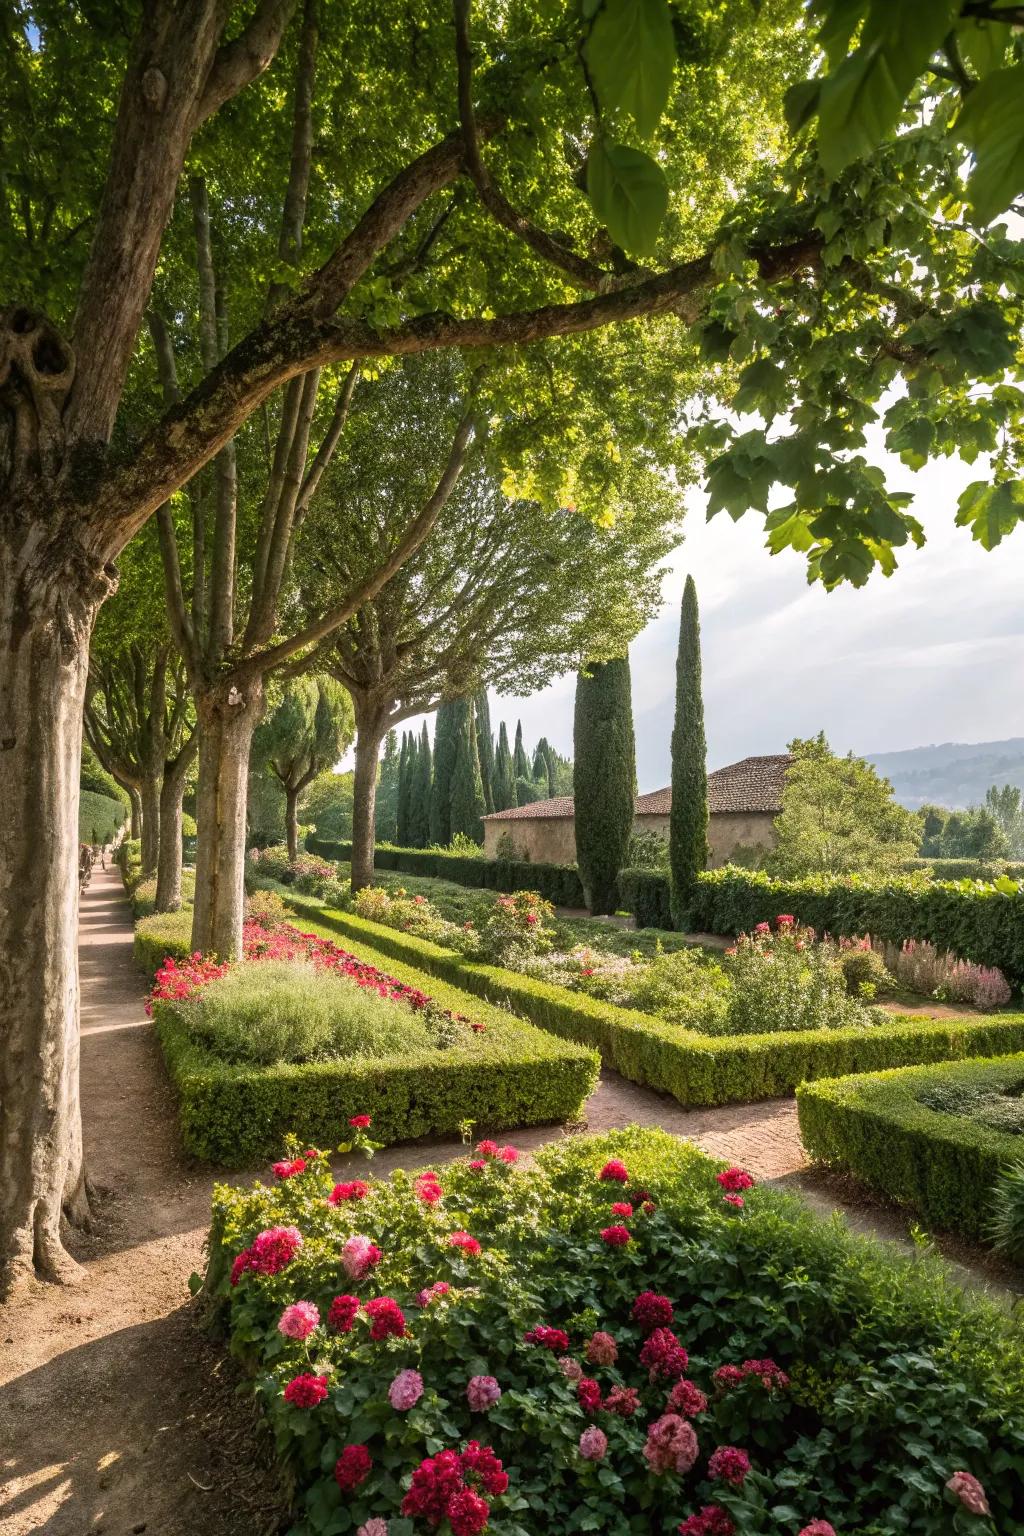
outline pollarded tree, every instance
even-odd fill
[[[603,662],[592,662],[579,673],[576,689],[574,731],[574,812],[577,861],[587,904],[593,914],[607,914],[617,910],[617,878],[624,859],[635,815],[636,787],[635,745],[628,657],[624,656]]]
[[[285,827],[289,857],[293,859],[298,855],[298,803],[303,790],[323,771],[335,765],[345,753],[354,735],[354,725],[350,700],[346,692],[330,677],[310,673],[286,684],[279,700],[258,727],[253,737],[253,758],[266,764],[280,783],[285,795]]]
[[[455,755],[450,788],[450,829],[453,837],[459,834],[481,843],[483,835],[482,817],[485,810],[482,781],[476,734],[475,713],[472,700],[459,701],[455,745]]]
[[[690,574],[684,583],[677,654],[675,715],[671,741],[672,793],[669,839],[669,854],[673,923],[681,926],[687,895],[697,877],[708,865],[708,801],[699,618],[696,586]]]
[[[68,1272],[58,1217],[87,1214],[77,1086],[76,789],[90,634],[122,549],[142,524],[221,454],[214,495],[228,497],[231,441],[265,403],[286,483],[294,484],[314,373],[338,390],[353,363],[415,352],[553,343],[505,356],[495,407],[536,397],[517,470],[548,498],[598,506],[616,455],[636,447],[671,462],[682,401],[735,396],[736,372],[714,359],[745,359],[737,406],[800,421],[794,434],[735,442],[711,469],[715,505],[764,507],[772,481],[796,485],[795,511],[772,513],[772,543],[803,546],[826,579],[858,578],[920,529],[857,455],[863,423],[901,370],[913,378],[913,396],[888,415],[889,440],[916,461],[962,444],[999,449],[995,472],[969,492],[960,513],[990,543],[1019,522],[1019,402],[1012,392],[972,388],[1014,367],[1020,327],[1020,249],[1001,235],[972,240],[966,219],[982,225],[1015,194],[1018,157],[1005,155],[1003,95],[1016,84],[1018,36],[1007,26],[960,71],[947,64],[945,37],[974,38],[977,4],[928,8],[942,23],[887,29],[876,5],[859,42],[856,3],[828,47],[838,89],[814,85],[793,100],[798,116],[820,107],[822,158],[811,140],[787,159],[781,99],[817,59],[797,0],[751,12],[746,0],[699,6],[677,67],[670,5],[654,0],[639,35],[629,6],[549,10],[530,0],[488,10],[471,38],[470,0],[455,0],[455,69],[450,15],[433,6],[414,29],[395,0],[307,0],[289,32],[297,0],[154,0],[108,28],[80,4],[43,0],[20,10],[0,38],[0,96],[5,101],[0,262],[7,288],[0,326],[0,805],[0,1099],[0,1247],[12,1272]],[[236,340],[211,366],[184,369],[183,397],[155,407],[151,363],[141,336],[159,263],[158,315],[190,316],[176,227],[189,220],[183,175],[231,189],[219,208],[232,219],[231,284],[218,309]],[[264,641],[295,510],[281,484],[254,571],[246,675],[226,680],[225,651],[209,676],[208,737],[230,737],[221,789],[232,806],[264,675],[300,637]],[[236,815],[222,867],[197,908],[202,929],[221,889],[228,952],[237,946]],[[618,348],[583,333],[657,316],[657,334]],[[316,214],[300,223],[301,167],[318,132],[331,144],[309,172]],[[854,168],[829,151],[836,121],[872,130],[853,139]],[[870,85],[840,114],[848,50]],[[209,555],[226,580],[232,519],[224,512]],[[961,215],[966,162],[956,132],[977,158],[974,212]],[[552,366],[578,387],[552,390]],[[315,56],[317,22],[333,46]],[[261,82],[283,44],[283,69]]]

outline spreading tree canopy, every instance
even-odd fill
[[[266,764],[284,789],[286,838],[290,859],[298,854],[298,805],[301,794],[319,774],[335,765],[345,753],[355,733],[351,703],[345,690],[329,676],[310,674],[291,681],[282,690],[279,698],[257,729],[253,741],[253,757]]]

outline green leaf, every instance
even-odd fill
[[[834,68],[848,52],[851,39],[867,7],[867,0],[816,0],[811,9],[823,17],[818,33],[818,42],[825,53],[830,68]]]
[[[849,163],[870,153],[896,126],[911,87],[945,37],[960,11],[959,0],[873,0],[856,48],[823,81],[820,100],[818,142],[820,159],[828,175],[837,176]]]
[[[795,83],[786,91],[784,99],[784,108],[787,124],[791,133],[797,134],[817,112],[822,81],[818,79],[809,79]]]
[[[586,46],[586,58],[602,108],[622,109],[632,116],[641,134],[646,137],[653,133],[668,102],[675,65],[675,43],[668,0],[606,0],[606,4],[597,17]]]
[[[1006,209],[1015,196],[1024,189],[1024,64],[989,73],[971,92],[956,122],[957,134],[973,152],[975,164],[968,181],[968,190],[977,220],[985,225]]]
[[[993,549],[1024,520],[1024,481],[1005,481],[993,486],[984,481],[977,481],[970,484],[960,496],[956,518],[957,525],[971,528],[973,538],[987,550]]]
[[[626,250],[646,255],[654,250],[659,229],[668,207],[668,186],[661,168],[646,154],[629,146],[598,143],[591,150],[588,163],[588,191],[595,212],[615,242]]]
[[[1012,31],[1007,23],[968,18],[961,21],[957,28],[956,37],[961,53],[976,75],[983,77],[1002,65],[1008,45],[1012,39]]]

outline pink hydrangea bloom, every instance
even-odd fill
[[[681,1475],[690,1471],[696,1462],[699,1450],[696,1434],[689,1422],[677,1415],[669,1413],[664,1415],[649,1426],[647,1440],[642,1453],[652,1472],[659,1474],[674,1472]]]
[[[337,1183],[327,1198],[329,1204],[337,1205],[343,1202],[362,1200],[368,1195],[369,1187],[365,1181],[357,1179],[350,1181]]]
[[[627,1228],[621,1225],[614,1225],[601,1229],[600,1235],[602,1239],[609,1247],[624,1247],[630,1242],[631,1236]]]
[[[736,1209],[743,1209],[745,1205],[743,1197],[737,1194],[726,1194],[722,1197],[724,1203]]]
[[[291,1226],[267,1229],[258,1234],[248,1251],[248,1268],[257,1273],[269,1276],[275,1275],[291,1261],[303,1247],[303,1238],[298,1229]]]
[[[557,1364],[563,1375],[570,1381],[578,1382],[582,1380],[584,1374],[582,1364],[569,1355],[563,1355],[558,1359]]]
[[[648,1290],[639,1294],[633,1304],[631,1315],[633,1319],[646,1334],[660,1327],[670,1327],[674,1318],[674,1311],[671,1301],[666,1297]]]
[[[505,1145],[499,1148],[498,1156],[500,1160],[507,1164],[512,1165],[519,1161],[520,1154],[518,1149],[511,1145]]]
[[[801,1529],[799,1536],[836,1536],[834,1528],[829,1522],[823,1519],[814,1519],[806,1526]]]
[[[499,1154],[499,1148],[495,1141],[488,1139],[481,1140],[475,1149],[476,1155],[481,1158],[496,1158]]]
[[[428,1172],[419,1176],[415,1182],[415,1191],[419,1199],[424,1203],[430,1205],[437,1203],[442,1199],[443,1191],[436,1174]]]
[[[308,1409],[315,1407],[328,1396],[328,1379],[326,1375],[315,1375],[308,1373],[302,1373],[287,1383],[283,1393],[285,1401],[297,1408]]]
[[[980,1516],[990,1516],[991,1512],[983,1487],[977,1478],[968,1472],[961,1470],[953,1473],[944,1486],[970,1513]]]
[[[637,1389],[624,1386],[614,1386],[605,1399],[603,1405],[604,1410],[615,1414],[620,1417],[630,1418],[640,1409],[640,1401]]]
[[[390,1337],[404,1337],[406,1333],[404,1314],[396,1301],[389,1296],[378,1296],[367,1301],[364,1306],[364,1311],[371,1321],[370,1339],[378,1342]]]
[[[466,1231],[458,1230],[449,1235],[448,1242],[449,1246],[459,1249],[473,1257],[478,1256],[481,1251],[481,1246],[478,1240],[473,1237]]]
[[[343,1333],[351,1331],[356,1316],[360,1308],[361,1303],[357,1297],[345,1294],[333,1297],[328,1314],[328,1325],[337,1331]]]
[[[480,1159],[474,1159],[469,1162],[468,1166],[473,1171],[481,1171],[487,1169],[487,1161]]]
[[[403,1412],[410,1410],[419,1400],[423,1394],[424,1388],[422,1377],[419,1372],[413,1369],[405,1369],[395,1377],[388,1391],[389,1402],[396,1411]]]
[[[280,1180],[285,1180],[298,1175],[305,1171],[308,1163],[304,1157],[299,1156],[293,1159],[275,1162],[272,1166],[272,1170],[276,1178]]]
[[[687,1418],[693,1418],[705,1412],[708,1406],[708,1399],[695,1383],[687,1379],[681,1379],[675,1383],[669,1396],[667,1406],[669,1411],[678,1413]]]
[[[341,1263],[350,1278],[357,1281],[365,1277],[380,1261],[383,1256],[382,1251],[365,1235],[357,1234],[350,1237],[343,1246],[341,1254]]]
[[[718,1505],[706,1505],[697,1513],[686,1518],[677,1528],[679,1536],[733,1536],[737,1528],[726,1510]]]
[[[716,1174],[716,1180],[722,1189],[735,1193],[752,1188],[755,1181],[749,1173],[735,1165]]]
[[[315,1304],[302,1300],[287,1306],[282,1313],[278,1323],[278,1330],[284,1337],[299,1341],[306,1339],[318,1326],[320,1319],[319,1311]]]
[[[500,1385],[493,1376],[479,1375],[471,1378],[466,1387],[466,1396],[471,1411],[481,1413],[486,1412],[500,1400],[502,1393]]]
[[[586,1352],[586,1359],[592,1364],[608,1366],[614,1364],[618,1356],[618,1350],[616,1342],[612,1336],[606,1332],[596,1331],[587,1343]]]
[[[736,1447],[726,1446],[717,1448],[709,1458],[708,1474],[711,1479],[724,1481],[733,1487],[741,1487],[750,1469],[750,1459],[746,1452]]]
[[[449,1283],[442,1281],[436,1281],[428,1288],[421,1290],[417,1296],[417,1302],[420,1307],[426,1307],[432,1301],[449,1293],[451,1289]]]
[[[579,1453],[582,1459],[595,1462],[603,1460],[607,1452],[608,1443],[605,1433],[595,1425],[589,1425],[581,1434],[579,1441]]]
[[[384,1518],[374,1516],[357,1528],[356,1536],[389,1536],[389,1528],[388,1521]]]
[[[611,1207],[611,1213],[614,1215],[624,1219],[628,1219],[632,1217],[634,1213],[634,1208],[632,1204],[628,1202],[615,1202]]]

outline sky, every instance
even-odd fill
[[[884,466],[891,485],[915,492],[914,511],[925,527],[926,545],[904,551],[893,577],[873,576],[864,588],[829,591],[807,584],[805,560],[791,551],[772,557],[764,548],[763,520],[753,512],[735,524],[722,512],[708,524],[703,491],[688,492],[684,542],[671,558],[661,613],[635,641],[630,651],[640,793],[668,785],[679,604],[687,571],[695,578],[701,614],[703,681],[709,770],[748,755],[784,751],[789,740],[824,729],[834,749],[867,755],[946,741],[982,741],[1024,735],[1024,529],[988,554],[954,523],[958,493],[972,480],[985,477],[986,465],[942,459],[914,474],[885,452],[878,433],[865,453]],[[571,756],[574,678],[571,674],[526,700],[491,696],[493,722],[522,720],[528,746],[545,733],[557,750]]]

